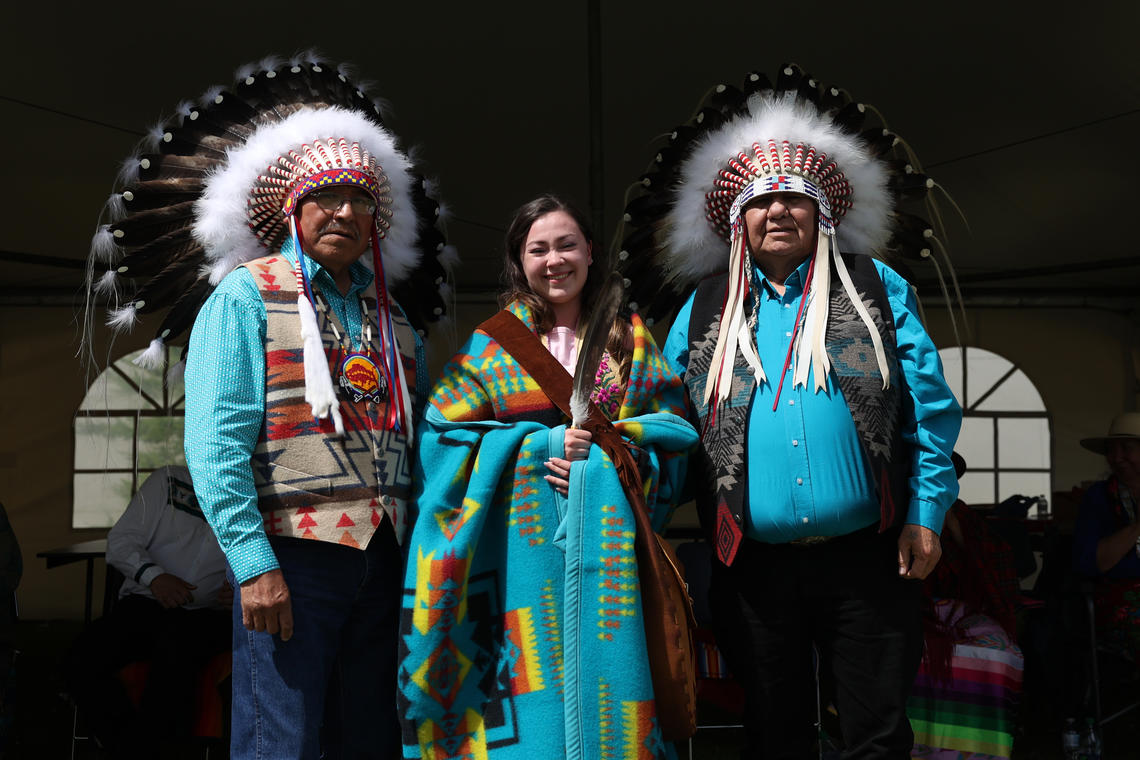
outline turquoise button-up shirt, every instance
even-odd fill
[[[267,320],[265,307],[252,274],[241,266],[225,277],[199,310],[190,338],[185,374],[185,454],[202,512],[218,537],[219,543],[239,583],[279,567],[263,527],[250,460],[259,439],[265,408],[265,347]],[[362,323],[357,297],[373,283],[373,273],[359,260],[350,266],[351,286],[348,295],[341,294],[328,270],[306,255],[306,272],[349,334],[355,348],[359,348]],[[291,240],[279,252],[291,262],[297,262]]]
[[[761,283],[756,336],[757,349],[768,380],[756,388],[749,411],[746,450],[748,476],[746,536],[763,542],[780,543],[803,537],[845,535],[878,522],[881,514],[873,480],[867,468],[854,422],[834,376],[829,375],[825,389],[817,393],[811,376],[806,387],[793,388],[792,365],[787,370],[776,410],[773,405],[803,292],[808,260],[787,279],[781,296],[757,270],[756,281]],[[913,413],[904,408],[900,423],[904,439],[913,449],[906,521],[940,532],[945,513],[957,497],[958,485],[950,456],[961,425],[961,411],[944,379],[937,351],[919,319],[915,297],[905,280],[881,262],[875,261],[896,324],[897,358],[913,403]],[[664,347],[665,357],[676,373],[683,375],[688,361],[688,330],[693,301],[691,295],[675,320]]]

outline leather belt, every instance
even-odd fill
[[[809,546],[821,544],[832,540],[838,536],[808,536],[791,540],[786,543],[796,546]]]

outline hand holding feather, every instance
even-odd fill
[[[609,336],[610,331],[619,309],[624,293],[624,289],[621,276],[612,271],[600,288],[592,308],[588,309],[587,323],[581,333],[583,337],[575,366],[573,388],[570,401],[570,408],[572,415],[572,428],[580,428],[589,415],[590,399],[594,389],[596,376]]]

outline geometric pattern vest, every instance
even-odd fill
[[[881,337],[891,377],[890,387],[884,390],[872,343],[866,327],[832,269],[825,343],[834,380],[840,389],[857,430],[865,465],[872,477],[880,503],[880,532],[903,521],[906,512],[910,457],[899,426],[900,414],[912,401],[897,359],[895,327],[884,286],[870,255],[842,254],[854,285]],[[738,351],[735,358],[730,393],[710,423],[709,410],[703,400],[723,307],[727,273],[699,282],[689,324],[689,359],[684,378],[702,437],[693,463],[704,478],[704,488],[697,488],[697,506],[699,519],[721,562],[730,566],[742,539],[747,488],[747,423],[756,386],[752,371]]]
[[[252,273],[267,311],[265,419],[251,462],[266,534],[314,539],[364,549],[384,518],[391,520],[398,543],[402,541],[407,524],[407,505],[411,489],[409,450],[406,434],[383,428],[387,402],[353,401],[337,389],[346,435],[338,436],[331,419],[317,420],[306,402],[302,342],[293,265],[281,255],[258,259],[243,265]],[[417,369],[421,367],[415,333],[397,307],[391,313],[414,410],[418,409],[416,390]],[[339,366],[335,366],[338,346],[327,314],[319,309],[316,317],[334,381],[338,378]],[[363,297],[370,315],[377,315],[375,300]],[[374,356],[380,356],[375,326],[371,348]]]

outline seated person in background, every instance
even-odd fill
[[[96,737],[116,757],[153,757],[161,740],[186,736],[192,719],[197,674],[214,655],[230,650],[232,588],[225,582],[225,558],[199,508],[187,468],[169,465],[153,472],[144,482],[107,537],[107,562],[125,576],[115,607],[83,632],[69,653],[66,665],[69,688]],[[125,665],[142,659],[151,665],[137,710],[117,674]]]
[[[915,725],[915,757],[973,757],[984,751],[986,757],[1011,757],[1019,702],[1025,661],[1015,639],[1019,590],[1012,549],[993,529],[993,524],[958,499],[946,514],[942,536],[942,559],[924,582],[927,600],[924,618],[924,662],[912,690],[907,709]],[[964,459],[955,451],[951,457],[959,480],[967,468]],[[986,730],[978,731],[979,720]]]
[[[1137,512],[1137,502],[1140,497],[1140,412],[1119,414],[1112,422],[1107,436],[1081,440],[1081,446],[1105,456],[1112,474],[1106,480],[1097,482],[1087,490],[1081,504],[1074,533],[1074,566],[1078,573],[1098,580],[1096,599],[1097,628],[1108,638],[1126,646],[1136,660],[1140,663],[1140,523]]]
[[[984,615],[996,622],[1012,642],[1016,633],[1016,613],[1019,588],[1011,549],[1004,539],[993,531],[983,518],[973,511],[959,498],[947,513],[942,543],[943,553],[940,563],[924,582],[929,601],[942,602],[928,609],[926,615],[926,655],[933,672],[940,675],[948,673],[950,655],[954,643],[970,638],[969,625],[981,622],[968,616]],[[966,469],[966,461],[955,451],[951,456],[959,480]]]

